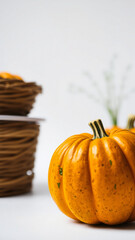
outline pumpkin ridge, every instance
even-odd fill
[[[59,149],[60,149],[63,144],[63,147],[65,143],[66,145],[67,141],[68,143],[70,139],[71,140],[78,141],[76,140],[80,138],[80,135],[79,137],[80,134],[75,134],[77,135],[73,135],[69,137],[56,148],[55,152]],[[84,136],[83,135],[83,137],[84,137]]]
[[[133,171],[134,163],[132,166],[132,164],[127,157],[125,153],[125,151],[123,151],[123,149],[121,145],[120,146],[121,139],[120,141],[120,138],[122,139],[126,140],[127,141],[129,142],[127,143],[131,143],[128,145],[135,147],[135,146],[132,141],[131,141],[128,137],[128,141],[127,138],[124,137],[126,136],[121,135],[123,136],[119,136],[121,137],[119,138],[118,136],[113,136],[111,137],[115,140],[113,141],[116,141],[123,153],[127,161],[131,171],[132,175],[134,179],[134,183],[135,181],[135,167]],[[130,221],[131,219],[132,221],[135,220],[135,190],[134,192],[134,207],[130,215],[128,220]],[[118,142],[117,137],[119,140]]]
[[[123,140],[129,142],[127,143],[131,143],[128,145],[131,145],[133,149],[133,146],[135,149],[135,145],[134,142],[130,141],[132,140],[128,138],[129,139],[125,138],[124,134],[123,136],[122,134],[119,139],[119,135],[117,136],[112,136],[112,137],[117,143],[123,152],[123,154],[124,154],[128,162],[132,173],[135,180],[135,166],[133,171],[133,169],[134,163],[132,167],[131,164],[128,160],[126,155],[125,154],[125,152],[124,152],[122,147],[118,141],[117,138],[118,138],[120,142],[121,142],[120,138],[123,139]],[[131,131],[130,133],[132,134]]]
[[[127,142],[131,144],[129,145],[132,145],[134,148],[135,146],[132,141],[129,140],[131,139],[126,140],[128,139],[124,137],[126,136],[123,136],[121,137],[121,135],[120,138],[118,136],[111,136],[112,139],[118,144],[124,155],[128,162],[130,168],[133,176],[135,180],[135,174],[132,168],[131,164],[128,160],[126,156],[124,151],[123,150],[123,149],[120,144],[117,140],[118,137],[120,142],[120,139],[121,138],[123,138],[124,140],[129,141]]]
[[[131,166],[131,164],[128,159],[127,156],[126,156],[124,151],[123,150],[123,149],[119,143],[114,136],[114,139],[113,136],[111,138],[117,143],[123,154],[127,162],[129,167],[134,180],[135,182],[135,175]],[[135,219],[135,187],[134,190],[134,205],[133,209],[130,214],[128,219],[126,220],[129,221],[131,216],[132,216],[133,213],[134,215],[134,221]],[[130,142],[130,145],[133,144],[130,140],[129,138],[128,141],[126,137],[125,139],[125,135],[124,137],[122,133],[122,139],[123,137],[126,141]],[[128,130],[123,130],[126,131]],[[117,137],[118,139],[118,134]]]
[[[59,190],[60,192],[59,191],[59,196],[56,197],[56,193],[55,192],[51,190],[51,185],[54,187],[53,184],[51,184],[51,182],[53,176],[50,177],[50,174],[52,174],[52,170],[51,168],[53,164],[53,163],[55,160],[55,155],[59,155],[59,152],[61,152],[61,159],[59,163],[57,164],[58,166],[56,167],[60,166],[61,163],[62,165],[62,159],[63,159],[67,149],[69,148],[69,140],[71,140],[71,142],[70,147],[73,143],[74,145],[75,138],[71,139],[70,137],[67,139],[62,143],[61,143],[55,151],[52,157],[49,169],[48,178],[48,183],[50,192],[53,199],[56,203],[61,211],[67,215],[67,216],[72,218],[75,219],[76,219],[75,217],[70,210],[67,205],[63,196],[63,194],[61,194],[61,183],[59,178],[58,182],[57,180],[58,188],[60,188],[60,189],[57,189],[57,191]],[[58,197],[63,199],[60,200],[60,198],[58,201]],[[68,146],[66,148],[66,146],[68,142]],[[78,140],[77,138],[76,142]],[[58,175],[60,177],[58,178],[62,177]],[[62,206],[65,205],[64,207]],[[61,148],[62,146],[62,150]],[[62,178],[61,179],[62,181]]]
[[[52,192],[51,189],[51,187],[49,187],[50,192],[54,200],[58,206],[60,210],[64,213],[69,217],[76,219],[75,217],[70,210],[65,200],[65,198],[63,192],[63,175],[62,177],[59,173],[57,176],[57,184],[58,186],[56,188],[57,194],[56,196],[56,192]],[[63,164],[63,171],[64,169],[64,157],[69,148],[77,142],[83,141],[81,140],[84,138],[80,139],[79,137],[79,133],[78,135],[70,138],[70,137],[61,144],[60,145],[56,150],[54,153],[57,156],[61,156],[61,159],[57,165],[57,169],[56,167],[55,171],[59,171],[59,170]],[[55,156],[53,156],[51,162],[52,165],[53,158],[55,162]],[[50,179],[51,179],[50,175],[49,178]],[[71,140],[71,144],[70,142]],[[67,144],[67,148],[66,146]],[[51,185],[50,183],[49,185]],[[56,186],[56,183],[55,184]]]
[[[70,160],[72,163],[72,160],[76,151],[76,149],[83,140],[86,140],[86,138],[84,139],[80,139],[82,140],[78,139],[74,142],[68,147],[67,151],[65,151],[65,153],[63,157],[64,160],[64,156],[69,152],[71,147],[74,145],[75,145],[75,144],[78,140],[77,146],[76,144],[75,148],[73,152],[72,159]],[[65,201],[68,207],[68,202],[67,204],[67,202],[65,197],[64,190],[63,191],[63,195],[65,199]],[[67,207],[69,208],[69,210],[72,212],[70,209],[71,208]],[[63,169],[64,171],[64,166]],[[64,177],[64,172],[63,175]],[[64,161],[62,162],[64,163]],[[65,164],[63,164],[63,165],[64,165]]]
[[[91,159],[90,165],[91,171],[92,181],[92,187],[96,206],[97,214],[98,219],[102,222],[109,224],[117,224],[122,222],[127,221],[134,206],[133,196],[133,192],[131,192],[130,187],[134,187],[133,182],[133,177],[130,169],[122,151],[117,143],[109,137],[107,138],[97,139],[92,142],[90,155]],[[126,173],[128,176],[128,183],[126,180]],[[109,159],[111,159],[111,165],[109,160]],[[121,215],[118,214],[121,212]]]
[[[93,202],[94,208],[95,210],[95,214],[97,218],[97,220],[100,224],[100,222],[98,218],[95,204],[95,200],[92,186],[92,180],[91,175],[90,162],[90,154],[91,142],[92,142],[91,139],[89,143],[88,154],[88,161],[89,175],[90,183],[92,192]]]
[[[73,154],[72,159],[73,157],[75,152],[78,145],[84,140],[84,135],[82,139],[81,140],[78,136],[77,140],[76,140],[73,142],[72,143],[65,152],[65,154],[63,156],[63,161],[62,159],[63,163],[63,171],[62,186],[62,191],[63,199],[65,203],[66,206],[73,216],[74,216],[73,219],[78,220],[78,217],[77,219],[75,215],[70,208],[67,200],[65,195],[64,188],[63,179],[65,174],[64,173],[64,158],[65,156],[70,150],[73,146],[74,145],[76,144]],[[68,216],[67,213],[66,215]],[[78,135],[79,137],[79,134]]]
[[[68,146],[68,149],[64,151],[64,153],[60,163],[60,166],[63,166],[63,177],[61,179],[61,190],[62,198],[65,203],[66,206],[68,210],[71,214],[72,216],[73,214],[73,219],[77,220],[76,216],[74,214],[71,210],[68,205],[65,197],[63,184],[64,170],[64,158],[66,154],[73,145],[76,144],[77,141],[77,146],[76,147],[79,145],[82,140],[82,138],[80,141],[79,136],[75,136],[78,138],[73,142],[72,142],[70,146]],[[67,213],[66,215],[68,216]]]
[[[88,163],[88,157],[87,159],[88,152],[88,148],[90,139],[86,138],[88,139],[83,139],[76,147],[73,152],[72,157],[68,161],[65,166],[65,175],[63,180],[64,182],[64,192],[65,198],[71,212],[75,215],[78,220],[83,222],[90,223],[98,223],[97,217],[96,216],[93,210],[93,204],[91,204],[92,200],[91,201],[91,202],[88,200],[93,198],[89,198],[89,195],[91,195],[90,184],[89,174]],[[67,156],[66,154],[65,158],[69,159],[70,151],[71,150],[72,152],[72,149],[68,149]],[[84,155],[84,150],[83,146],[85,146],[85,153]],[[79,152],[82,151],[82,153]]]

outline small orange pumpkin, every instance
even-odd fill
[[[53,199],[61,211],[69,217],[83,222],[89,224],[97,224],[101,222],[111,225],[118,224],[128,221],[135,221],[135,134],[127,130],[118,130],[107,135],[100,119],[89,124],[93,131],[94,137],[90,134],[87,133],[75,135],[70,137],[61,144],[55,151],[52,157],[49,168],[48,179],[49,190]]]
[[[106,131],[108,134],[111,132],[118,130],[122,129],[121,128],[117,126],[113,126],[112,128],[107,128]]]
[[[130,130],[130,131],[135,133],[135,127],[134,129],[135,119],[135,115],[129,115],[127,123],[126,129]],[[123,129],[117,126],[114,126],[110,129],[106,129],[106,132],[109,133],[113,131],[114,131],[118,130]]]
[[[0,72],[0,78],[5,79],[10,79],[23,80],[20,76],[11,74],[6,72]]]

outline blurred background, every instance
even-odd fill
[[[36,176],[34,181],[47,182],[48,166],[53,152],[58,145],[70,135],[83,132],[92,132],[88,126],[88,122],[98,118],[102,119],[106,127],[112,126],[111,118],[106,110],[105,104],[102,104],[102,99],[106,99],[110,96],[112,107],[121,100],[118,97],[122,94],[123,98],[118,110],[118,125],[124,128],[129,114],[134,112],[135,93],[134,95],[135,82],[134,78],[135,74],[135,13],[134,15],[135,4],[135,0],[120,0],[116,1],[112,0],[52,0],[0,0],[0,27],[1,31],[0,42],[0,71],[5,71],[22,76],[27,81],[35,81],[43,86],[43,94],[38,97],[34,108],[30,116],[37,117],[42,117],[47,120],[41,124],[41,129],[37,153],[35,170]],[[112,80],[107,80],[108,74],[110,78]],[[109,85],[107,81],[110,81]]]

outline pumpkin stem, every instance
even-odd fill
[[[93,132],[94,137],[92,138],[94,139],[106,137],[108,137],[107,133],[106,133],[102,122],[99,118],[98,120],[96,120],[92,122],[89,123],[89,125],[91,128]]]
[[[129,115],[129,116],[126,128],[129,129],[135,128],[134,127],[135,119],[135,115]]]

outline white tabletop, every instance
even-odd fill
[[[49,163],[54,150],[58,145],[68,134],[61,131],[59,135],[60,128],[57,129],[55,125],[54,127],[51,121],[47,121],[45,124],[41,125],[41,129],[35,165],[35,176],[33,184],[33,188],[32,193],[27,194],[18,196],[10,197],[0,198],[0,240],[52,240],[56,239],[61,240],[103,240],[120,240],[135,239],[135,223],[126,224],[119,226],[109,227],[111,226],[99,225],[95,226],[89,225],[74,221],[66,216],[59,210],[54,202],[51,197],[48,188],[47,179]]]
[[[78,239],[76,240],[89,239],[94,240],[98,239],[102,240],[119,239],[127,240],[128,238],[133,239],[135,238],[135,223],[126,224],[119,226],[111,227],[103,225],[93,226],[77,222],[70,219],[61,213],[51,198],[48,190],[47,183],[43,182],[40,182],[35,179],[32,193],[20,196],[4,198],[0,198],[0,240],[22,240],[26,239],[33,240],[49,240],[53,239],[66,240]]]

